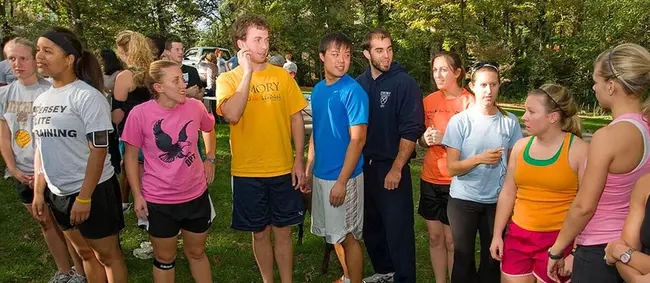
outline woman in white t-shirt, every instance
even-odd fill
[[[50,83],[38,77],[36,70],[35,47],[33,43],[24,38],[15,38],[7,44],[5,49],[9,64],[18,79],[7,86],[0,89],[0,149],[4,160],[11,175],[13,176],[16,190],[20,199],[31,214],[32,203],[34,196],[33,192],[34,168],[34,150],[32,134],[32,103],[42,93],[51,87]],[[76,270],[72,270],[68,257],[68,252],[66,242],[60,229],[52,220],[52,212],[45,208],[43,217],[47,220],[39,223],[45,240],[57,267],[57,271],[54,276],[49,282],[84,282],[83,269],[81,260],[72,247],[67,246],[75,264]]]
[[[118,242],[118,233],[124,227],[119,188],[107,153],[109,132],[113,130],[110,118],[110,106],[101,92],[103,88],[103,80],[100,66],[94,55],[83,48],[77,36],[67,29],[56,27],[38,38],[36,60],[39,72],[53,78],[53,87],[41,94],[33,103],[34,121],[33,133],[36,141],[33,213],[38,220],[45,221],[45,202],[51,207],[55,220],[81,257],[88,282],[127,282],[127,273]]]

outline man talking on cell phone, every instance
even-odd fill
[[[300,111],[308,105],[295,80],[282,68],[267,63],[270,25],[265,18],[254,15],[246,15],[237,19],[233,25],[233,41],[239,49],[237,56],[240,65],[231,71],[224,73],[217,78],[217,114],[224,116],[230,124],[230,139],[232,158],[231,166],[233,201],[232,228],[241,231],[251,232],[253,236],[253,251],[264,283],[273,283],[273,266],[275,257],[282,283],[292,282],[293,253],[293,244],[291,234],[291,226],[300,224],[303,220],[303,201],[299,188],[303,187],[305,178],[304,163],[304,122]],[[272,247],[270,237],[272,231],[274,235],[274,248]],[[295,159],[293,153],[291,139],[295,146]]]

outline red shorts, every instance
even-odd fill
[[[535,232],[526,230],[518,226],[514,222],[510,222],[509,228],[506,235],[504,243],[503,259],[501,265],[501,270],[505,275],[514,277],[523,276],[534,275],[539,281],[547,283],[554,282],[547,276],[548,250],[554,243],[560,231],[546,232]],[[573,244],[571,244],[565,251],[564,255],[566,256],[570,254]],[[561,282],[566,282],[570,281],[570,277],[561,277]]]

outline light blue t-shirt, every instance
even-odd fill
[[[318,83],[312,91],[311,103],[313,119],[313,126],[314,148],[315,153],[314,174],[317,178],[325,180],[337,180],[343,166],[348,145],[350,141],[349,127],[368,123],[369,109],[368,95],[355,80],[346,74],[334,84],[327,86],[325,80]],[[362,173],[363,168],[363,156],[361,155],[358,163],[351,177],[355,177]]]
[[[480,164],[465,174],[453,177],[450,188],[450,194],[452,198],[487,204],[495,204],[504,182],[507,169],[508,150],[512,149],[517,140],[522,138],[521,128],[516,116],[511,113],[507,112],[507,117],[500,112],[495,115],[487,116],[481,113],[479,107],[472,107],[451,118],[444,135],[442,145],[460,150],[460,160],[464,160],[481,153],[488,149],[504,148],[501,161],[493,165]]]

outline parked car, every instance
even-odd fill
[[[229,49],[219,47],[192,47],[185,52],[184,58],[182,64],[194,67],[196,68],[203,83],[205,83],[206,79],[206,75],[207,69],[205,59],[205,55],[209,53],[213,53],[217,48],[222,51],[222,59],[226,60],[230,59],[231,53]]]

